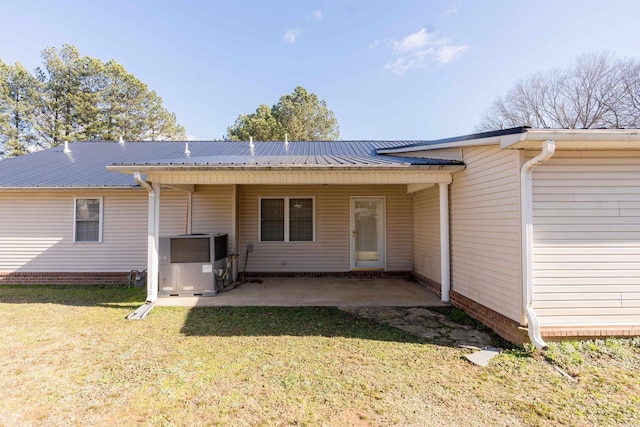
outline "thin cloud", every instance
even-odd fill
[[[428,44],[429,40],[429,35],[425,27],[417,32],[409,35],[405,37],[399,41],[392,41],[393,46],[396,53],[400,54],[408,52],[415,51],[422,48]]]
[[[286,31],[283,37],[283,40],[287,43],[293,45],[296,41],[298,37],[302,34],[303,30],[303,29],[299,27],[297,28],[291,28]]]
[[[460,2],[459,0],[453,4],[452,4],[444,11],[443,16],[446,16],[456,14],[460,12]]]
[[[459,13],[459,8],[455,6],[450,6],[452,7],[447,8],[443,14],[445,16],[447,16]]]
[[[383,69],[398,76],[403,76],[408,72],[424,68],[433,62],[443,65],[447,64],[463,55],[469,49],[468,45],[456,45],[451,43],[448,39],[436,37],[436,33],[428,31],[426,27],[408,35],[399,40],[393,39],[386,40],[386,44],[390,49],[390,53],[393,58],[388,61],[383,65]],[[378,39],[369,45],[370,51],[376,48],[381,44]]]
[[[321,9],[318,9],[314,11],[312,15],[313,17],[316,21],[320,21],[323,17],[323,14]]]
[[[436,50],[435,56],[437,61],[441,64],[446,64],[452,61],[460,56],[468,50],[468,45],[462,45],[460,46],[445,46]]]

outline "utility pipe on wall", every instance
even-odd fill
[[[535,157],[526,162],[521,169],[521,208],[522,250],[522,276],[523,298],[523,306],[528,322],[528,334],[531,341],[538,349],[547,348],[547,345],[541,336],[540,329],[540,324],[533,308],[533,207],[532,172],[535,167],[551,158],[555,151],[555,140],[547,140],[543,142],[542,151]]]
[[[158,252],[159,218],[159,189],[157,185],[153,185],[143,179],[139,171],[134,171],[134,179],[139,185],[147,190],[149,195],[148,206],[148,245],[147,252],[148,256],[147,263],[147,302],[156,302],[158,293]]]

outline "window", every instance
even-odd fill
[[[282,198],[260,198],[260,208],[259,233],[260,241],[314,241],[314,198],[293,198],[286,197]]]
[[[88,198],[84,199],[78,198],[75,201],[74,242],[102,242],[102,198]]]

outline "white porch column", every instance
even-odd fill
[[[148,209],[148,246],[147,277],[147,300],[153,302],[157,300],[158,292],[159,262],[158,258],[159,242],[159,224],[160,202],[160,185],[153,183],[151,192],[149,190]]]
[[[441,300],[444,302],[450,302],[450,245],[449,214],[449,184],[445,183],[439,183],[440,226],[440,244],[441,266]]]

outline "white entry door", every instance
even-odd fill
[[[351,197],[351,265],[352,269],[384,269],[385,265],[385,199],[382,197]]]

